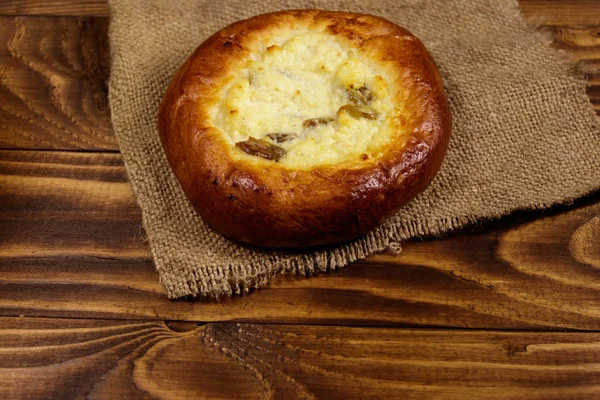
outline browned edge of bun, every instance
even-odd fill
[[[408,31],[378,16],[316,10],[293,10],[265,14],[234,23],[217,32],[200,45],[173,77],[161,105],[159,117],[159,131],[166,155],[173,170],[188,198],[205,221],[228,237],[255,245],[279,247],[307,247],[331,244],[359,237],[377,226],[426,188],[441,166],[451,134],[451,116],[439,71],[424,45]],[[399,71],[397,79],[404,90],[395,94],[412,116],[404,122],[410,134],[406,141],[393,142],[382,157],[359,168],[341,169],[333,165],[316,167],[308,170],[294,170],[275,165],[271,168],[263,168],[244,161],[232,159],[229,148],[216,138],[220,133],[212,126],[203,102],[215,95],[232,62],[246,56],[245,43],[249,33],[293,23],[299,20],[326,25],[328,31],[360,49],[369,46],[371,54],[376,54],[380,62],[391,63]]]

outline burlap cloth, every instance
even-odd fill
[[[338,268],[377,252],[398,248],[400,242],[409,238],[440,235],[479,220],[499,217],[519,209],[537,209],[571,201],[600,187],[600,137],[597,118],[585,93],[585,83],[557,51],[548,47],[548,37],[532,29],[521,17],[515,0],[382,0],[264,1],[111,0],[110,44],[112,60],[109,97],[113,124],[131,183],[142,211],[144,224],[161,282],[169,297],[232,295],[262,286],[276,273],[294,273],[305,275]],[[241,246],[230,241],[211,229],[196,215],[167,164],[157,133],[157,113],[159,104],[171,77],[178,67],[205,38],[231,22],[265,12],[289,8],[315,8],[352,11],[379,15],[407,28],[421,38],[436,60],[444,77],[454,119],[453,136],[443,168],[428,189],[390,220],[363,238],[337,247],[302,252],[278,251]]]

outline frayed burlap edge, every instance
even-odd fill
[[[181,298],[186,296],[218,299],[223,296],[241,295],[268,286],[272,278],[280,274],[292,274],[305,277],[336,270],[375,254],[385,253],[396,256],[401,255],[403,242],[412,239],[442,238],[452,233],[456,233],[482,223],[498,220],[508,215],[503,212],[483,218],[468,216],[460,216],[423,225],[415,222],[402,228],[394,225],[392,234],[383,235],[380,231],[381,227],[370,233],[367,243],[360,243],[357,250],[354,243],[342,244],[343,255],[337,254],[335,248],[322,257],[313,258],[307,253],[306,258],[287,260],[279,264],[277,268],[272,269],[269,263],[258,263],[239,266],[231,264],[227,266],[199,266],[187,276],[171,276],[165,273],[169,283],[164,282],[161,275],[160,280],[171,299]],[[576,197],[569,197],[554,203],[545,203],[513,210],[513,212],[526,211],[530,212],[546,210],[556,207],[570,205],[579,198],[598,192],[593,190]],[[211,280],[205,283],[201,278],[211,275]],[[344,246],[354,250],[347,252]]]

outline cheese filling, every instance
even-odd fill
[[[213,124],[223,132],[224,139],[232,146],[233,158],[267,159],[293,169],[306,169],[323,165],[350,162],[360,163],[380,157],[386,144],[392,139],[394,115],[398,113],[388,92],[388,84],[384,74],[355,49],[346,45],[328,33],[299,33],[286,38],[277,38],[251,54],[243,69],[223,91],[221,101],[212,111]]]

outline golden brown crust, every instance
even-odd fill
[[[199,46],[174,77],[164,97],[159,116],[159,128],[166,155],[186,194],[204,220],[228,237],[256,245],[282,247],[305,247],[330,244],[358,237],[373,229],[416,195],[425,189],[442,164],[451,132],[451,118],[440,74],[423,44],[408,31],[380,17],[347,13],[312,10],[299,10],[266,14],[235,23],[216,33]],[[262,164],[233,159],[228,145],[222,140],[220,132],[210,124],[207,110],[219,89],[231,76],[231,72],[248,54],[247,45],[258,35],[268,35],[270,29],[300,25],[325,27],[332,35],[338,35],[390,70],[400,90],[393,94],[397,100],[404,102],[409,117],[401,121],[409,135],[390,144],[384,155],[372,162],[349,168],[325,166],[304,170],[292,170],[275,163],[267,169]]]

